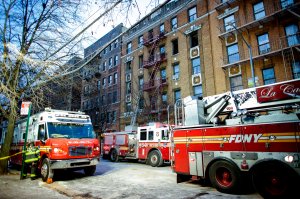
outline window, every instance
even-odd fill
[[[126,50],[127,54],[131,53],[132,51],[132,43],[130,42],[128,43],[127,44],[127,49]]]
[[[178,25],[177,22],[178,24],[177,20],[177,17],[173,17],[171,20],[171,30],[173,30],[177,29]]]
[[[286,32],[288,46],[293,46],[299,44],[300,44],[300,36],[298,32],[299,32],[299,29],[297,25],[296,24],[292,24],[285,27],[285,34]]]
[[[100,91],[101,87],[101,81],[99,79],[97,82],[97,90]]]
[[[109,50],[110,52],[113,48],[113,44],[112,42],[109,46]]]
[[[175,102],[180,99],[181,99],[181,91],[180,90],[176,90],[175,92],[174,90],[174,96]]]
[[[113,94],[112,102],[115,103],[117,102],[117,91],[114,91]]]
[[[230,77],[230,83],[231,91],[235,91],[243,89],[242,78],[242,76],[241,75],[237,75],[239,76]]]
[[[144,81],[143,77],[139,77],[139,87],[141,91],[143,88]]]
[[[275,77],[274,69],[273,67],[271,68],[263,69],[262,72],[263,73],[263,77],[264,85],[271,84],[276,82]]]
[[[174,39],[176,40],[172,40],[172,55],[175,55],[179,53],[178,46],[178,39]]]
[[[194,95],[195,96],[202,97],[203,96],[202,93],[202,85],[197,85],[199,86],[195,86],[193,87]]]
[[[233,27],[237,27],[236,26],[234,15],[229,15],[231,16],[228,16],[223,19],[224,21],[224,27],[226,32],[231,30],[235,28]]]
[[[112,123],[115,123],[116,121],[117,116],[117,112],[115,111],[113,111],[111,117],[112,115]]]
[[[147,133],[146,129],[142,129],[140,132],[140,140],[146,140],[147,138]]]
[[[139,109],[143,109],[144,107],[144,100],[145,99],[141,98],[139,100]]]
[[[161,97],[163,99],[161,99],[163,104],[166,104],[167,102],[167,93],[163,93]]]
[[[265,13],[264,6],[263,2],[258,2],[260,3],[257,3],[253,5],[254,19],[257,20],[262,18],[265,17]]]
[[[282,8],[286,8],[293,4],[294,4],[294,0],[281,0],[281,6]]]
[[[196,47],[194,46],[198,46],[198,33],[199,32],[195,31],[191,33],[190,36],[190,42],[191,48]]]
[[[106,60],[102,65],[102,71],[105,71],[106,69]]]
[[[116,39],[114,43],[114,48],[117,48],[118,46],[118,39]]]
[[[159,50],[160,48],[160,55],[164,55],[165,53],[165,46],[163,45],[164,46],[160,46]]]
[[[112,66],[112,57],[110,57],[109,60],[109,68],[113,67]]]
[[[127,82],[126,85],[126,94],[130,94],[131,92],[131,82]]]
[[[126,72],[132,71],[131,70],[131,61],[127,62],[126,63]]]
[[[107,52],[107,48],[105,48],[103,52],[104,56]]]
[[[166,69],[163,69],[160,71],[161,79],[165,80],[167,78],[166,75]]]
[[[126,103],[126,112],[131,112],[131,103]]]
[[[139,69],[143,68],[143,55],[140,55],[139,58],[139,64],[138,62],[139,65]]]
[[[293,77],[295,79],[300,78],[300,61],[296,61],[292,63],[292,67]]]
[[[117,84],[118,82],[118,73],[114,73],[114,84]]]
[[[257,38],[258,42],[259,52],[260,54],[264,54],[268,52],[270,52],[270,45],[268,35],[268,33],[264,33],[266,34],[259,35]]]
[[[142,35],[138,37],[138,45],[140,48],[143,44],[143,35]]]
[[[173,80],[174,78],[178,79],[179,77],[179,72],[180,72],[179,68],[179,64],[178,63],[174,65],[173,68]]]
[[[200,62],[200,58],[198,57],[199,58],[192,59],[192,70],[193,74],[196,74],[201,73]]]
[[[105,105],[106,100],[104,99],[106,99],[105,96],[106,95],[102,95],[101,99],[102,101],[102,105]]]
[[[118,63],[118,57],[119,59],[118,55],[115,55],[114,58],[114,65],[115,67]]]
[[[165,28],[164,24],[161,24],[160,27],[159,31],[160,29],[160,33],[164,33],[165,32]]]
[[[189,22],[194,22],[192,21],[196,20],[197,16],[197,13],[196,6],[193,7],[188,10]]]
[[[154,131],[149,131],[148,134],[148,140],[153,140],[154,136]]]
[[[228,62],[229,63],[233,63],[239,61],[240,57],[239,58],[238,44],[234,44],[230,46],[227,46]]]
[[[107,101],[107,105],[108,104],[112,103],[112,93],[108,93]]]
[[[105,87],[106,85],[106,78],[103,78],[102,81],[102,86]]]
[[[112,79],[113,81],[112,76],[113,75],[109,75],[108,80],[108,85],[111,85],[112,83]]]

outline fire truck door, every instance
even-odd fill
[[[138,151],[138,155],[139,159],[146,159],[147,157],[147,149],[146,145],[149,143],[147,142],[149,135],[147,134],[152,133],[153,135],[153,131],[148,132],[147,129],[141,129],[140,132],[139,136],[138,140],[139,138]]]
[[[187,141],[187,130],[179,130],[179,129],[173,131],[173,154],[175,162],[173,162],[173,168],[175,172],[180,173],[184,173],[188,175],[189,175],[189,166],[188,162],[189,156],[188,158]]]
[[[189,171],[190,175],[203,176],[204,169],[203,168],[203,161],[202,157],[203,153],[203,129],[201,128],[199,129],[194,129],[188,130],[186,131],[187,137],[186,142],[187,140],[186,148],[187,146],[188,157]]]

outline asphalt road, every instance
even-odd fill
[[[102,160],[98,166],[94,176],[86,177],[83,172],[79,171],[75,172],[60,172],[55,174],[53,183],[49,184],[42,182],[41,178],[34,180],[27,179],[19,181],[19,176],[17,171],[12,171],[13,174],[5,176],[0,176],[0,198],[41,198],[45,199],[60,198],[70,198],[79,199],[83,198],[98,199],[117,199],[122,198],[133,199],[174,198],[194,199],[199,198],[203,199],[212,198],[224,199],[233,198],[256,198],[260,199],[261,197],[255,193],[244,195],[231,195],[221,193],[211,187],[202,185],[196,181],[192,181],[176,184],[176,174],[172,172],[169,166],[154,168],[148,165],[142,163],[122,162],[113,163],[106,160]]]

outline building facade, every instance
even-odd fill
[[[172,0],[166,1],[126,31],[123,36],[121,74],[120,125],[121,129],[128,125],[146,123],[152,121],[167,122],[169,118],[167,112],[178,99],[193,95],[201,97],[257,86],[298,78],[300,74],[299,0],[293,0],[197,0]]]
[[[81,109],[91,116],[93,125],[96,132],[111,131],[120,131],[119,123],[120,111],[119,112],[120,104],[120,65],[121,43],[122,39],[121,35],[125,30],[124,24],[120,24],[93,44],[84,50],[84,57],[87,58],[91,56],[95,57],[91,61],[84,66],[82,84]]]

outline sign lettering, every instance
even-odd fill
[[[256,142],[254,143],[258,142],[259,138],[263,135],[261,134],[246,134],[244,135],[231,135],[229,139],[229,143],[245,143]]]

